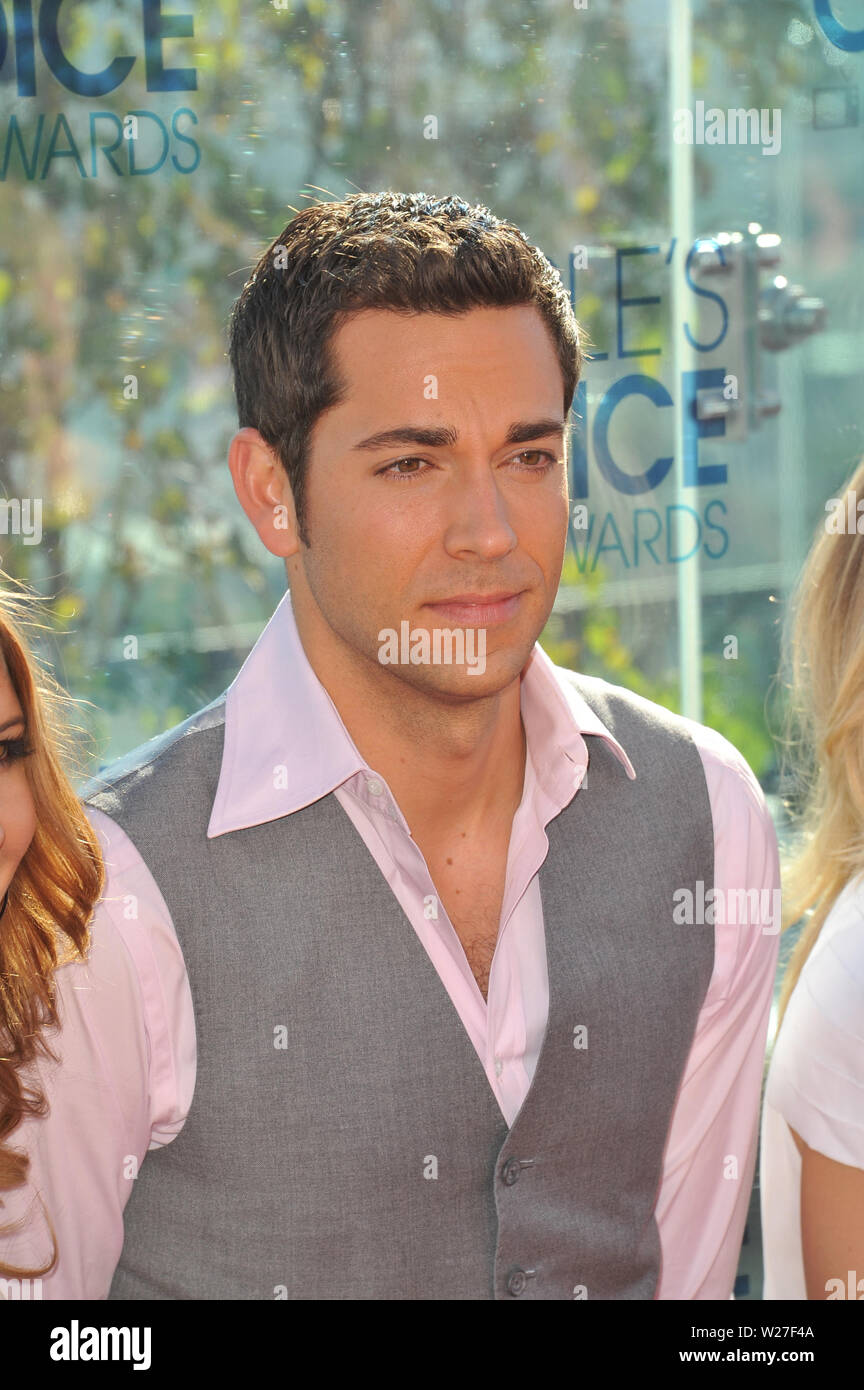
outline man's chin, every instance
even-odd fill
[[[482,655],[475,653],[473,661],[455,664],[394,664],[384,668],[398,679],[416,691],[446,702],[461,703],[490,697],[500,693],[520,677],[522,671],[530,658],[534,643],[525,652],[523,643],[518,652],[511,648]]]

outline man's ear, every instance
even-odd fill
[[[233,437],[229,447],[228,460],[235,491],[242,507],[268,551],[286,559],[298,552],[300,545],[293,496],[286,472],[278,458],[256,429],[244,426]]]

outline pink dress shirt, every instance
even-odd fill
[[[485,1002],[442,904],[436,921],[424,915],[424,898],[436,895],[426,862],[383,776],[365,764],[304,653],[287,592],[227,693],[224,752],[207,834],[210,838],[291,814],[332,791],[364,840],[453,1002],[508,1125],[514,1121],[534,1073],[548,1013],[548,980],[538,872],[549,848],[545,827],[571,800],[590,771],[585,733],[605,738],[632,779],[636,775],[625,751],[536,644],[522,677],[521,705],[527,748],[523,797],[513,822],[498,938]],[[18,1235],[0,1238],[0,1260],[21,1265],[43,1260],[51,1249],[37,1192],[52,1217],[60,1248],[59,1268],[42,1281],[42,1298],[105,1299],[123,1244],[123,1210],[146,1152],[170,1142],[184,1126],[195,1088],[196,1040],[190,989],[178,940],[160,891],[129,838],[103,812],[89,810],[108,865],[105,895],[94,913],[90,959],[62,967],[56,974],[62,1029],[52,1040],[61,1065],[39,1062],[38,1073],[51,1105],[48,1118],[26,1121],[15,1133],[15,1145],[31,1153],[31,1185],[9,1196],[2,1217],[23,1219]],[[714,1299],[731,1297],[755,1164],[760,1088],[778,944],[778,934],[755,925],[716,925],[714,967],[670,1125],[655,1210],[662,1251],[660,1299]],[[780,887],[774,826],[758,782],[742,755],[721,734],[689,722],[706,774],[715,831],[715,886],[722,889]]]

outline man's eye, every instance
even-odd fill
[[[406,457],[392,462],[379,472],[384,475],[394,478],[411,478],[419,475],[417,470],[413,469],[409,472],[396,471],[400,470],[402,465],[409,464],[422,464],[426,461],[415,457]]]
[[[552,467],[557,461],[556,456],[544,450],[528,450],[515,457],[524,459],[532,457],[538,461],[535,465],[529,466],[527,471],[543,472]]]
[[[512,457],[506,462],[515,463],[524,471],[538,473],[545,473],[557,463],[557,456],[545,450],[526,450]],[[414,456],[406,456],[389,464],[378,472],[393,479],[411,479],[422,475],[426,470],[427,460]],[[519,460],[535,460],[526,464],[520,464]]]

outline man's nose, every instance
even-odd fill
[[[485,465],[465,470],[454,485],[449,501],[450,508],[445,537],[446,548],[453,554],[467,551],[487,559],[507,554],[518,545],[518,539],[511,524],[506,500],[492,471]]]

